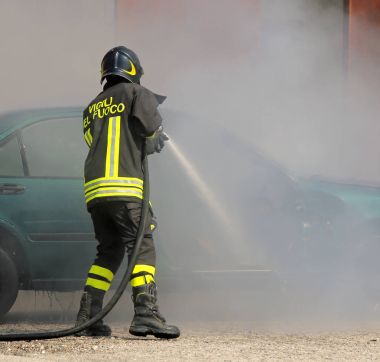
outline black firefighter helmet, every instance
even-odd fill
[[[105,78],[110,75],[116,75],[124,78],[130,81],[130,82],[140,84],[140,79],[143,74],[143,69],[140,63],[138,56],[131,50],[123,46],[118,46],[108,51],[103,58],[101,65],[101,85]]]

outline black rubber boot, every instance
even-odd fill
[[[167,325],[165,320],[158,310],[157,299],[157,289],[155,283],[151,283],[133,288],[133,293],[132,298],[134,305],[135,314],[130,327],[129,331],[132,335],[139,336],[143,336],[152,335],[158,338],[172,339],[180,336],[180,330],[175,326]]]
[[[104,295],[93,295],[86,291],[85,291],[82,296],[80,304],[80,309],[78,313],[76,322],[76,326],[82,325],[102,310],[103,298]],[[100,320],[90,327],[76,334],[78,336],[110,336],[112,332],[110,327],[104,324],[102,320]]]

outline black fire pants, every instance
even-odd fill
[[[140,221],[142,204],[137,202],[113,201],[95,204],[89,211],[93,222],[96,238],[98,242],[97,250],[97,254],[93,264],[90,268],[86,282],[85,290],[92,292],[106,292],[110,287],[112,280],[123,260],[126,251],[129,259],[133,251],[135,245],[137,233]],[[152,233],[156,226],[151,210],[148,215],[144,237],[140,247],[135,267],[134,267],[131,279],[131,286],[137,286],[154,281],[156,258],[155,248],[153,240]]]

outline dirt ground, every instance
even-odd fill
[[[107,360],[118,361],[285,361],[319,361],[326,360],[343,361],[380,361],[380,333],[371,332],[312,334],[273,334],[236,331],[232,332],[221,329],[206,330],[193,328],[183,328],[183,334],[179,339],[167,341],[150,338],[135,338],[128,334],[127,328],[116,327],[112,338],[71,337],[54,340],[25,342],[0,342],[0,361],[103,361]]]
[[[183,333],[179,339],[166,341],[152,338],[135,338],[127,332],[133,313],[132,305],[129,297],[124,298],[105,320],[113,328],[113,337],[107,338],[72,337],[42,341],[0,342],[0,361],[107,361],[300,361],[380,361],[380,309],[378,304],[360,302],[352,305],[345,311],[340,300],[334,304],[323,296],[324,303],[316,304],[316,296],[309,293],[304,299],[300,297],[278,300],[265,291],[260,301],[260,294],[229,293],[213,290],[209,295],[205,289],[198,292],[189,290],[185,293],[161,292],[160,304],[161,310],[170,322],[177,323]],[[49,293],[21,292],[15,305],[10,312],[0,323],[0,333],[8,333],[20,331],[37,331],[63,329],[73,325],[81,293]]]

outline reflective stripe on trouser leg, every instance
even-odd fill
[[[130,282],[132,287],[135,287],[151,283],[151,282],[155,282],[154,277],[155,271],[155,267],[150,265],[147,265],[139,264],[134,267]]]
[[[106,291],[109,289],[114,276],[113,272],[110,270],[106,268],[96,265],[92,265],[88,273],[88,277],[86,281],[86,286],[92,287],[99,290]]]

